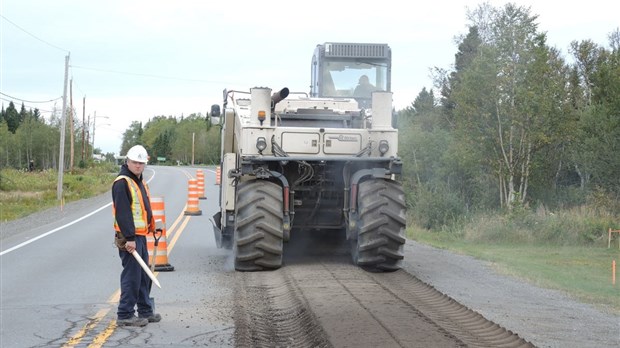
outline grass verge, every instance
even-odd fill
[[[5,168],[0,171],[0,223],[24,217],[35,212],[56,206],[61,204],[57,198],[57,188],[58,172],[54,170],[36,171],[32,172]],[[78,200],[93,197],[110,190],[114,178],[118,171],[118,167],[110,164],[104,164],[84,169],[77,169],[72,172],[64,172],[62,194],[64,203]]]
[[[612,261],[620,262],[620,253],[617,240],[614,247],[608,249],[605,241],[605,246],[549,245],[531,243],[493,242],[482,242],[478,239],[474,240],[468,240],[456,235],[442,232],[433,232],[412,228],[409,232],[409,237],[417,241],[437,247],[472,256],[478,259],[490,261],[500,273],[516,277],[538,286],[562,291],[581,302],[590,304],[608,313],[620,314],[620,280],[617,276],[616,285],[612,285]]]

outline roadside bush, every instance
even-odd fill
[[[414,220],[422,227],[428,229],[438,229],[448,225],[454,224],[465,212],[464,205],[457,195],[444,185],[442,184],[430,189],[423,185],[416,190],[412,197],[411,208]]]

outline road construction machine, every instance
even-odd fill
[[[405,195],[398,179],[403,164],[397,154],[398,132],[392,125],[391,50],[387,44],[329,42],[317,45],[312,59],[310,92],[294,92],[285,87],[275,91],[268,87],[253,87],[249,91],[223,90],[223,105],[212,105],[210,116],[218,119],[221,127],[221,162],[220,209],[212,219],[217,246],[233,250],[235,269],[241,271],[259,271],[281,268],[287,242],[298,233],[341,233],[349,242],[353,262],[369,271],[395,271],[401,266],[405,241],[406,213]]]

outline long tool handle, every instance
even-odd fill
[[[139,263],[142,268],[153,282],[154,283],[160,288],[162,287],[157,279],[146,264],[135,250],[134,249],[131,253],[134,257]]]
[[[154,272],[156,256],[157,254],[157,244],[155,244],[151,261],[151,266],[150,268],[151,272]]]
[[[161,238],[163,231],[160,229],[156,229],[153,233],[154,241],[154,245],[153,254],[151,260],[151,271],[154,272],[158,246],[159,239]],[[157,234],[159,231],[159,237]],[[159,221],[161,220],[156,220]]]

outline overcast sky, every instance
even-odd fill
[[[65,55],[70,54],[70,77],[73,81],[73,104],[81,123],[84,109],[86,118],[96,118],[95,146],[106,152],[119,153],[123,133],[132,121],[146,121],[155,115],[178,116],[201,112],[204,116],[212,104],[221,102],[223,88],[247,90],[255,86],[265,86],[276,90],[287,86],[293,91],[309,91],[310,63],[315,45],[326,42],[388,43],[393,50],[392,88],[396,110],[409,106],[423,87],[433,88],[429,70],[434,67],[450,69],[457,49],[454,38],[466,33],[466,12],[477,7],[481,1],[449,0],[419,1],[322,0],[300,1],[232,1],[62,0],[0,0],[0,97],[5,108],[12,99],[18,108],[24,99],[26,107],[39,108],[47,118],[55,103],[32,103],[60,98],[63,93]],[[589,39],[608,48],[608,34],[620,26],[620,2],[607,0],[572,1],[516,0],[510,2],[530,8],[533,15],[538,15],[539,30],[547,32],[549,45],[557,47],[567,58],[569,42]],[[509,1],[495,0],[488,2],[494,6],[502,6]],[[57,109],[62,108],[62,99],[55,101]]]

